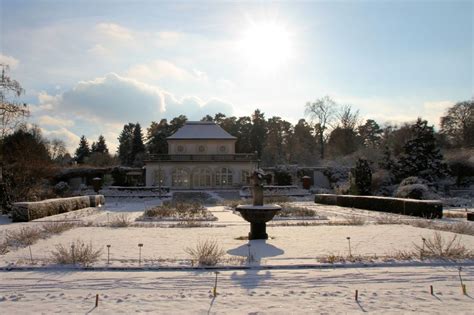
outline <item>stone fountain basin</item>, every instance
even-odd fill
[[[240,212],[243,218],[247,221],[253,223],[265,223],[273,219],[276,213],[281,210],[281,206],[274,204],[257,206],[251,205],[237,205],[236,210]]]

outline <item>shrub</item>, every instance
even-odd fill
[[[66,222],[47,222],[49,223],[44,223],[41,228],[44,234],[48,235],[51,234],[59,234],[70,229],[74,227],[75,225],[74,223]]]
[[[208,240],[202,241],[198,241],[198,242],[195,248],[186,248],[185,252],[190,255],[193,261],[197,261],[199,265],[206,266],[214,266],[220,262],[225,253],[220,247],[216,240]]]
[[[8,243],[5,241],[1,241],[0,244],[0,255],[4,255],[4,254],[8,253],[9,249],[8,251]]]
[[[51,254],[53,262],[60,264],[74,264],[78,263],[84,266],[87,266],[97,261],[101,254],[102,250],[93,248],[92,243],[86,244],[81,240],[77,240],[69,245],[57,244]]]
[[[349,225],[363,225],[366,223],[366,219],[364,217],[357,215],[351,215],[345,219],[346,224]]]
[[[394,224],[392,225],[399,224],[406,224],[406,219],[405,221],[402,217],[393,215],[381,215],[376,217],[375,222],[377,224],[383,225],[386,224]]]
[[[124,213],[122,213],[113,216],[109,223],[111,227],[127,227],[131,225],[131,219],[130,219],[128,214]]]
[[[350,193],[357,195],[371,195],[372,173],[368,160],[359,158],[356,163],[355,168],[351,169],[350,176]]]
[[[143,217],[154,218],[170,218],[183,220],[194,219],[206,219],[211,220],[215,218],[206,208],[199,203],[173,202],[175,203],[165,203],[160,206],[145,210]]]
[[[67,183],[63,181],[59,181],[54,187],[54,193],[59,196],[63,197],[64,196],[70,191],[70,187],[69,187],[68,183]]]
[[[282,207],[281,211],[277,213],[277,216],[282,217],[312,217],[316,216],[316,212],[313,210],[302,207],[293,206],[289,204],[281,204]]]
[[[276,185],[280,186],[284,186],[291,185],[292,183],[292,178],[290,173],[286,170],[282,168],[276,168],[274,172],[274,178]]]
[[[13,247],[24,247],[29,246],[35,243],[38,239],[42,238],[42,234],[40,229],[36,227],[23,227],[16,230],[11,231],[7,231],[5,239],[8,246]]]
[[[471,258],[474,256],[473,253],[460,243],[460,239],[457,234],[453,236],[452,239],[445,241],[439,232],[435,232],[432,238],[426,239],[424,242],[424,246],[422,245],[414,244],[415,252],[419,253],[420,257],[426,258],[451,259],[458,259]]]

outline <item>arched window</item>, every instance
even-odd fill
[[[185,188],[189,187],[189,173],[186,169],[182,168],[175,168],[172,173],[172,186],[175,187],[180,187]]]
[[[211,187],[212,185],[211,180],[212,176],[211,178],[212,173],[210,169],[206,168],[196,168],[193,172],[193,187],[196,188],[202,188]]]
[[[165,175],[163,170],[155,170],[154,173],[153,182],[153,186],[164,186],[165,184]]]
[[[216,186],[231,186],[233,182],[233,174],[231,169],[223,167],[224,168],[219,168],[216,172],[215,178],[216,180]]]

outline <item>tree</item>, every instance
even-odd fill
[[[143,140],[143,135],[142,133],[140,124],[137,122],[134,129],[133,134],[132,142],[131,153],[133,159],[132,161],[132,165],[137,166],[143,166],[143,162],[144,156],[146,152],[145,146]]]
[[[49,142],[48,149],[52,161],[58,161],[62,159],[67,153],[66,145],[64,141],[60,139],[55,138]]]
[[[358,127],[358,131],[361,141],[361,142],[365,147],[370,148],[376,148],[380,145],[383,131],[379,126],[374,120],[370,119],[366,120],[365,124]]]
[[[122,165],[126,165],[128,166],[132,165],[134,157],[132,154],[132,145],[133,137],[135,126],[136,125],[132,123],[127,123],[129,124],[124,125],[123,129],[118,137],[119,145],[117,150],[119,159]]]
[[[279,117],[273,117],[268,119],[265,125],[267,130],[264,146],[263,145],[262,160],[264,165],[274,165],[283,163],[287,163],[287,149],[289,142],[290,137],[292,133],[292,127],[291,123],[283,120]]]
[[[455,147],[474,147],[474,98],[473,100],[460,102],[449,108],[445,116],[441,117],[441,128],[440,133],[445,136],[450,144]]]
[[[93,142],[91,149],[92,152],[95,153],[100,153],[104,154],[109,153],[109,151],[106,144],[105,139],[103,135],[100,135],[97,142]]]
[[[312,103],[308,102],[305,109],[305,114],[309,116],[314,125],[315,131],[317,136],[319,140],[320,150],[320,156],[323,160],[325,156],[325,137],[328,127],[332,122],[335,116],[336,104],[329,96],[325,96]]]
[[[250,132],[250,143],[252,152],[257,152],[258,158],[261,158],[262,153],[264,144],[266,140],[266,124],[264,114],[257,108],[252,115],[252,126]]]
[[[395,169],[396,177],[400,180],[412,176],[417,176],[432,182],[436,181],[436,179],[446,176],[447,172],[447,166],[443,161],[443,157],[439,149],[434,134],[433,126],[428,126],[428,121],[418,118],[415,124],[410,126],[413,136],[412,138],[405,143],[404,150],[398,161],[396,171]]]
[[[159,123],[152,122],[149,128],[147,128],[146,145],[149,154],[168,154],[168,146],[166,138],[169,137],[169,133],[170,127],[166,119],[161,119]]]
[[[358,140],[356,132],[353,129],[337,127],[331,131],[327,144],[328,148],[328,152],[331,156],[335,157],[347,155],[352,153],[356,151],[358,147]]]
[[[350,175],[351,178],[350,183],[351,181],[350,193],[357,195],[371,195],[372,176],[372,172],[369,163],[366,159],[359,158],[356,163],[355,167],[351,171]]]
[[[337,120],[336,126],[345,129],[355,130],[357,125],[359,124],[359,110],[353,111],[351,105],[343,105],[336,113]]]
[[[8,134],[12,132],[17,126],[21,122],[22,118],[29,115],[29,111],[27,105],[10,99],[11,97],[16,98],[20,96],[24,93],[24,91],[19,82],[9,77],[6,73],[9,69],[8,65],[0,64],[1,69],[0,86],[0,141]]]
[[[85,136],[83,134],[80,139],[79,146],[76,150],[75,153],[75,159],[78,164],[82,164],[84,163],[86,158],[90,156],[91,151],[89,147],[89,145]]]
[[[109,153],[104,136],[100,135],[98,138],[97,142],[93,142],[91,149],[91,153],[87,159],[87,163],[90,165],[102,167],[107,166],[116,165],[115,160]]]
[[[293,133],[290,142],[288,152],[288,160],[291,164],[293,162],[303,165],[312,165],[317,159],[315,145],[315,140],[313,134],[313,128],[307,123],[305,119],[300,119],[293,129]]]
[[[4,138],[4,146],[3,150],[4,164],[4,176],[7,195],[6,199],[10,199],[12,202],[19,201],[24,201],[37,199],[42,197],[42,188],[44,180],[50,177],[54,173],[51,170],[53,166],[47,146],[47,142],[42,136],[38,127],[28,128],[23,125],[14,132]],[[2,200],[6,196],[1,196]]]
[[[236,123],[236,127],[237,131],[235,135],[237,137],[236,146],[236,152],[245,153],[253,153],[256,151],[252,149],[251,137],[252,127],[251,117],[247,116],[242,116],[237,119]]]

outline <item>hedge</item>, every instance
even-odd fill
[[[347,207],[384,212],[429,218],[442,218],[442,202],[437,200],[421,200],[397,198],[373,196],[338,195],[332,194],[315,194],[315,203],[331,205],[337,205],[343,207]]]
[[[103,195],[92,195],[88,196],[84,196],[65,198],[50,199],[37,202],[22,202],[14,203],[12,209],[12,218],[13,222],[25,222],[30,221],[44,217],[81,209],[89,207],[95,207],[99,205],[105,204],[105,199]]]

